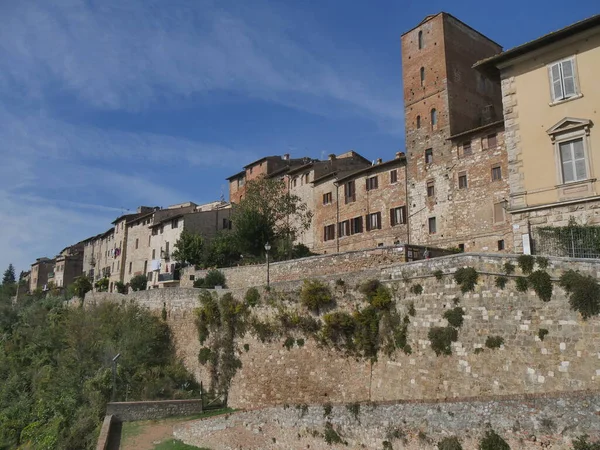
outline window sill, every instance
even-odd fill
[[[569,98],[557,100],[550,103],[549,104],[550,107],[556,106],[561,104],[566,103],[571,101],[576,100],[583,97],[583,94],[580,93]]]
[[[566,188],[574,186],[588,184],[596,182],[598,180],[595,178],[591,178],[587,179],[581,180],[556,185],[556,188]]]

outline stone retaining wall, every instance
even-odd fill
[[[98,439],[97,444],[96,450],[108,450],[109,440],[111,429],[115,421],[114,417],[111,415],[106,415],[103,422]]]
[[[437,443],[445,436],[458,436],[465,450],[477,449],[479,439],[490,426],[509,443],[512,449],[572,449],[571,440],[583,434],[589,434],[593,440],[600,437],[600,392],[579,392],[559,395],[532,395],[494,398],[458,399],[453,401],[419,402],[407,402],[392,404],[361,404],[358,408],[347,405],[335,405],[328,416],[323,406],[280,407],[249,411],[179,424],[174,427],[174,436],[188,444],[219,450],[226,450],[242,448],[249,450],[302,449],[322,450],[336,448],[343,449],[437,449]],[[327,421],[346,444],[328,445],[325,441],[324,434]]]
[[[202,399],[193,399],[191,400],[176,400],[154,401],[126,402],[115,402],[107,404],[106,414],[111,416],[115,419],[123,422],[145,420],[155,420],[175,416],[187,416],[202,413]]]

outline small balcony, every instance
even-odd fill
[[[179,281],[180,277],[179,272],[174,272],[176,273],[160,273],[158,276],[158,282],[164,282]]]
[[[48,278],[49,280],[54,278],[55,277],[55,273],[53,272],[49,272],[48,274]]]

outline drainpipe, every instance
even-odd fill
[[[335,231],[336,241],[336,252],[339,253],[339,231],[338,227],[339,219],[339,183],[335,182],[333,183],[336,188],[336,222],[334,227]]]
[[[406,157],[405,160],[405,193],[406,203],[405,201],[406,209],[406,216],[407,236],[407,240],[406,245],[410,245],[410,214],[409,210],[410,204],[409,205],[408,184],[408,162]]]

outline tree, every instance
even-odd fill
[[[122,282],[120,281],[116,282],[115,283],[115,288],[116,288],[118,293],[123,294],[127,294],[127,290],[128,286]]]
[[[9,263],[9,265],[5,272],[4,272],[2,284],[6,286],[14,284],[16,280],[15,275],[15,270],[13,265]]]
[[[146,275],[135,275],[130,281],[130,286],[133,290],[134,291],[138,291],[145,290],[147,285],[147,279]]]
[[[185,265],[201,265],[204,258],[205,246],[203,237],[199,234],[184,229],[181,234],[179,239],[176,241],[172,255],[173,259]]]
[[[105,277],[95,282],[95,286],[98,292],[104,292],[108,291],[109,283],[109,281],[107,277]]]
[[[92,284],[88,277],[84,274],[76,278],[71,286],[72,286],[72,291],[77,298],[83,299],[86,293],[92,290]]]
[[[266,242],[271,243],[274,249],[281,248],[283,253],[291,257],[292,243],[300,232],[309,228],[313,215],[301,198],[286,191],[284,181],[274,178],[258,178],[247,183],[246,194],[234,210],[232,219],[235,229],[236,242],[242,252],[257,256],[264,254],[264,246]]]

